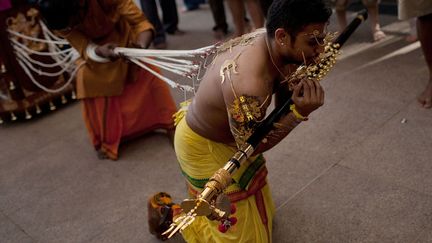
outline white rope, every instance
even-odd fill
[[[45,91],[51,93],[60,91],[70,84],[75,76],[77,71],[85,62],[77,66],[73,63],[79,58],[79,53],[74,49],[70,45],[67,41],[53,34],[41,20],[39,23],[41,27],[44,39],[28,36],[12,30],[7,30],[11,35],[28,41],[32,41],[47,44],[49,52],[36,51],[31,49],[14,38],[10,38],[20,65],[35,85]],[[155,50],[131,48],[118,47],[114,49],[114,53],[122,56],[144,69],[148,71],[174,88],[178,88],[184,91],[186,97],[186,92],[195,92],[203,68],[206,69],[207,58],[216,52],[216,45],[208,46],[193,50]],[[33,76],[32,71],[40,75],[52,77],[60,75],[65,72],[71,73],[69,79],[62,87],[55,89],[51,89],[40,84]],[[188,78],[192,80],[193,86],[181,84],[173,81],[150,68],[146,65],[151,65],[173,73],[180,76]],[[91,60],[104,63],[111,60],[98,56],[95,51],[97,47],[95,44],[89,44],[86,49],[86,54]],[[44,63],[34,59],[30,55],[49,56],[56,62],[52,63]],[[61,71],[51,72],[43,71],[35,66],[47,68],[61,67]],[[188,60],[193,58],[202,61]],[[64,46],[70,46],[65,49]]]
[[[182,85],[175,82],[163,76],[158,73],[137,60],[132,58],[132,59],[129,60],[131,61],[137,65],[145,69],[160,79],[164,81],[172,87],[175,88],[179,88],[180,90],[191,91],[191,92],[194,91],[194,87],[192,87],[188,85]]]
[[[46,52],[36,51],[29,48],[25,45],[21,43],[14,39],[11,39],[11,42],[15,45],[19,47],[19,48],[24,50],[32,54],[34,54],[44,56],[49,56],[63,54],[69,54],[67,53],[74,51],[70,48],[66,49],[56,52]]]
[[[43,21],[39,21],[40,26],[41,25],[44,35],[45,38],[51,40],[55,40],[61,43],[62,44],[66,45],[70,45],[68,41],[64,39],[59,37],[51,32],[48,28],[44,23]]]
[[[158,61],[151,58],[147,58],[143,57],[139,59],[137,60],[139,60],[146,63],[162,68],[168,71],[170,71],[179,75],[186,75],[190,73],[193,67],[191,66],[189,67],[184,65],[174,64],[166,62]]]
[[[55,41],[43,39],[38,38],[25,35],[21,33],[14,31],[10,29],[6,30],[11,34],[17,37],[19,37],[28,40],[36,42],[47,43],[49,43],[61,45],[66,45],[69,43],[65,41]]]
[[[103,63],[111,62],[110,61],[110,59],[102,57],[96,54],[96,48],[98,47],[97,45],[93,43],[89,43],[86,48],[86,53],[88,57],[92,60],[96,62]]]
[[[78,57],[77,51],[71,47],[64,49],[59,48],[65,46],[70,46],[67,41],[56,36],[51,32],[48,29],[42,22],[39,23],[42,28],[42,32],[45,39],[25,35],[21,33],[8,29],[8,33],[11,35],[10,40],[15,52],[18,63],[33,83],[38,87],[46,92],[53,93],[59,92],[69,86],[75,77],[76,73],[83,63],[77,66],[74,63]],[[68,80],[63,85],[56,89],[51,89],[38,82],[34,77],[32,71],[40,76],[56,77],[66,72],[70,74]],[[29,48],[25,45],[19,42],[16,38],[20,38],[24,40],[47,44],[49,52],[36,51]],[[49,56],[56,62],[50,63],[44,63],[34,59],[30,55],[45,56]],[[39,67],[50,68],[61,67],[60,71],[54,72],[47,72],[35,67],[36,65]]]
[[[159,56],[157,57],[167,56],[176,57],[174,56],[181,57],[195,57],[199,55],[207,55],[211,54],[210,51],[214,49],[215,45],[210,45],[212,46],[209,46],[193,50],[167,50],[145,49],[130,48],[118,47],[113,50],[117,54],[128,57],[140,57]]]
[[[194,65],[194,62],[189,60],[183,59],[179,59],[168,57],[167,57],[161,56],[163,57],[158,57],[156,58],[168,61],[180,63],[188,65]]]
[[[19,61],[20,61],[24,62],[25,66],[29,68],[36,73],[41,76],[45,76],[52,77],[58,76],[62,74],[68,70],[69,66],[66,66],[68,65],[63,66],[61,70],[56,72],[46,72],[36,68],[24,57],[19,53],[16,53]],[[69,62],[69,65],[71,65],[74,63]]]
[[[74,61],[72,58],[74,54],[73,52],[70,53],[66,56],[58,61],[57,61],[53,63],[44,63],[36,60],[30,57],[27,53],[22,51],[18,49],[14,46],[14,49],[18,52],[15,52],[23,58],[27,60],[33,64],[38,65],[42,67],[51,68],[59,66],[69,66],[71,62],[75,62]]]
[[[85,64],[84,62],[77,66],[77,67],[71,74],[67,82],[60,87],[56,89],[51,89],[46,87],[38,82],[33,76],[29,69],[19,60],[18,61],[18,62],[28,76],[35,85],[46,92],[51,93],[57,93],[61,91],[67,87],[69,85],[70,85],[74,78],[76,73],[81,66]]]

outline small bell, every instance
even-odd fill
[[[36,114],[40,114],[42,112],[40,107],[37,103],[36,105]]]
[[[61,97],[61,102],[62,104],[66,104],[67,102],[67,100],[65,96],[63,94]]]
[[[16,87],[12,81],[10,81],[9,84],[9,89],[11,90],[15,90],[16,88]]]
[[[4,122],[2,118],[0,116],[0,124],[3,124]]]
[[[30,118],[31,120],[32,116],[28,110],[26,108],[25,110],[25,119],[29,120]]]
[[[13,112],[10,112],[11,120],[12,121],[16,121],[17,119],[17,118]]]
[[[50,110],[52,111],[56,110],[56,107],[52,101],[49,102]]]
[[[71,96],[71,97],[74,101],[76,98],[76,96],[75,91],[72,91]]]

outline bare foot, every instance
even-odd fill
[[[177,29],[173,31],[166,31],[167,34],[172,35],[180,36],[185,34],[185,31],[179,30],[181,29]]]
[[[375,42],[376,42],[384,39],[386,36],[384,32],[380,30],[376,30],[373,34],[374,43]]]
[[[418,102],[420,103],[423,108],[428,108],[426,109],[432,108],[432,80],[431,80],[426,87],[424,91],[420,94],[418,98]]]
[[[409,43],[417,41],[418,39],[416,35],[410,35],[406,36],[405,40],[408,42],[411,42]]]
[[[218,29],[213,31],[213,35],[216,40],[221,41],[225,39],[226,37],[227,39],[228,33],[227,31],[220,30],[222,29]]]

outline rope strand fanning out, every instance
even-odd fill
[[[79,53],[73,48],[69,44],[66,40],[59,37],[52,33],[42,21],[38,21],[42,31],[42,39],[34,36],[29,36],[8,28],[9,37],[19,64],[29,78],[36,86],[49,93],[54,93],[59,92],[68,86],[73,80],[78,70],[86,62],[81,62],[78,66],[76,63],[79,57]],[[114,49],[115,53],[127,59],[142,68],[150,72],[165,82],[173,88],[177,88],[185,92],[185,98],[187,92],[195,93],[202,75],[203,71],[207,68],[208,58],[216,53],[218,45],[211,45],[205,47],[193,50],[164,50],[142,49],[118,47]],[[54,77],[60,75],[65,72],[69,73],[69,78],[64,85],[56,89],[51,89],[38,82],[34,76],[34,74],[42,76]],[[167,75],[161,74],[148,67],[153,66],[174,74],[178,77],[182,77],[192,80],[192,84],[182,84],[167,77]],[[108,60],[95,54],[96,44],[90,44],[86,51],[90,59],[99,62],[105,62]],[[43,44],[47,46],[44,50],[34,50],[22,43],[31,42]],[[48,63],[39,61],[41,56],[50,56],[55,61]],[[52,69],[60,67],[60,70],[51,71]]]

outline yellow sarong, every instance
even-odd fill
[[[241,242],[262,243],[271,242],[271,237],[272,221],[275,210],[269,187],[266,181],[267,170],[265,166],[265,159],[261,154],[246,161],[233,176],[233,182],[225,191],[231,201],[236,206],[236,211],[231,217],[237,217],[237,223],[230,228],[227,232],[223,233],[218,230],[219,221],[212,221],[203,216],[197,217],[195,221],[182,232],[183,237],[187,242],[194,243],[237,243]],[[177,118],[177,125],[175,137],[175,150],[182,172],[188,183],[189,189],[189,193],[194,196],[201,192],[205,184],[212,175],[227,162],[236,151],[236,148],[204,138],[193,131],[187,124],[183,114]],[[186,112],[185,108],[181,112]]]

